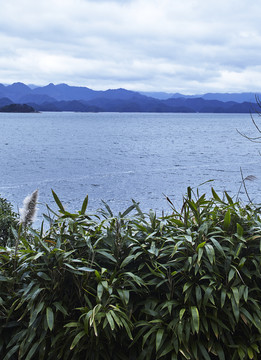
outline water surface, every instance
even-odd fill
[[[56,192],[69,211],[79,210],[85,195],[89,193],[89,210],[93,211],[102,206],[101,199],[107,202],[115,212],[124,211],[131,203],[132,198],[140,202],[142,210],[147,211],[151,208],[160,212],[170,210],[164,195],[168,195],[177,206],[181,205],[182,196],[186,191],[187,186],[195,187],[210,179],[215,179],[213,183],[204,185],[201,190],[209,193],[211,185],[220,195],[225,189],[232,196],[237,195],[241,181],[240,166],[245,176],[254,174],[258,179],[247,183],[249,195],[257,202],[261,202],[260,158],[259,154],[260,144],[255,144],[240,136],[236,130],[255,135],[254,127],[248,114],[176,114],[112,113],[50,113],[28,114],[8,114],[0,113],[0,164],[1,168],[0,185],[0,194],[12,202],[15,209],[22,206],[23,198],[38,187],[40,194],[40,201],[55,207],[51,192],[51,187]],[[247,200],[243,192],[240,197]],[[45,206],[40,206],[42,212]]]

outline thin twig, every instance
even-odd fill
[[[248,193],[245,182],[245,178],[243,176],[242,168],[240,167],[241,176],[242,180],[242,183],[244,187],[247,197],[250,203],[252,204],[252,202]]]

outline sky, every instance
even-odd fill
[[[245,0],[58,0],[1,0],[0,25],[0,83],[9,84],[20,82],[42,86],[52,83],[65,83],[75,86],[84,86],[97,90],[105,90],[111,88],[123,88],[139,91],[162,91],[171,93],[180,92],[186,94],[200,94],[208,92],[261,92],[261,43],[260,2]]]

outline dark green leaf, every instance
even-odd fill
[[[52,188],[52,193],[55,201],[58,206],[58,207],[61,211],[65,212],[65,210],[62,204],[57,195],[53,190]]]
[[[51,332],[53,330],[54,322],[54,315],[52,309],[49,307],[47,307],[46,310],[46,318],[48,326]]]
[[[88,195],[87,195],[84,200],[81,208],[80,214],[83,215],[85,214],[87,208],[88,202]]]

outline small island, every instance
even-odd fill
[[[7,105],[0,108],[0,112],[13,113],[35,113],[36,111],[33,107],[26,104],[16,104],[12,103],[14,104]]]

